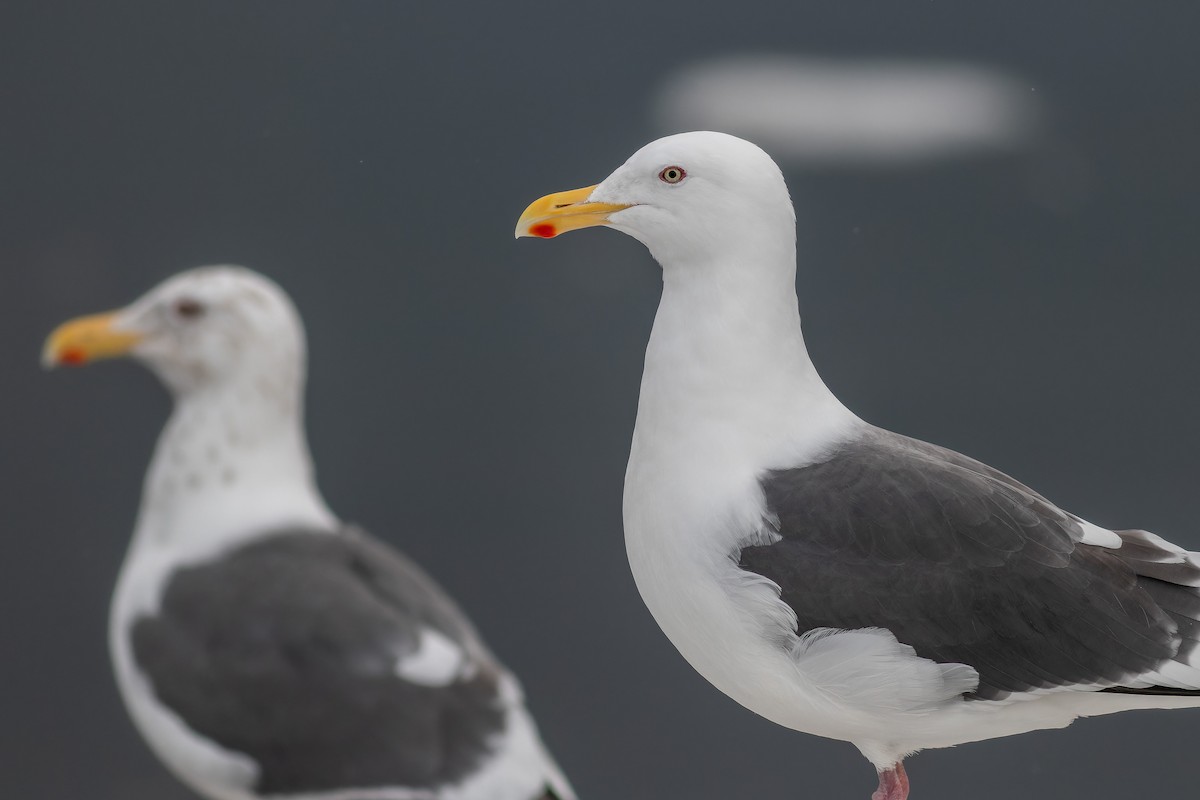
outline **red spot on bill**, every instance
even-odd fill
[[[530,233],[535,236],[542,238],[553,238],[558,233],[554,225],[547,223],[535,224],[530,229]]]
[[[77,366],[85,364],[87,360],[86,354],[81,348],[75,347],[69,347],[62,351],[58,359],[59,363],[66,365]]]

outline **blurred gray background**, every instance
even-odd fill
[[[213,262],[242,262],[276,278],[294,295],[311,335],[309,427],[321,485],[334,509],[407,551],[448,587],[523,681],[546,738],[584,798],[866,798],[876,780],[853,747],[776,728],[710,688],[679,657],[644,610],[626,568],[619,502],[643,352],[659,291],[659,269],[638,243],[606,230],[548,242],[512,241],[515,218],[535,196],[599,181],[643,143],[679,124],[702,124],[727,106],[687,76],[723,59],[782,58],[780,70],[819,82],[779,102],[804,119],[720,117],[724,127],[754,129],[783,162],[800,216],[800,294],[809,347],[828,384],[862,417],[990,461],[1100,525],[1148,528],[1200,550],[1195,503],[1200,465],[1197,181],[1200,177],[1200,7],[1194,3],[952,2],[483,3],[9,0],[0,6],[0,478],[4,544],[0,574],[0,795],[16,798],[189,798],[152,758],[125,717],[111,679],[106,648],[107,602],[133,520],[144,466],[169,405],[149,375],[128,362],[47,374],[37,368],[42,337],[65,317],[124,304],[175,270]],[[1080,721],[1070,729],[929,752],[909,762],[919,798],[1194,796],[1200,712],[1157,712]],[[891,153],[885,122],[905,118],[911,86],[838,89],[837,71],[880,60],[983,71],[1002,87],[998,122],[1022,120],[994,141]],[[865,145],[807,148],[805,131],[829,121],[867,127]],[[975,114],[940,99],[949,119]]]

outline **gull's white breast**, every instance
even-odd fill
[[[795,614],[779,598],[778,586],[737,566],[737,553],[763,525],[763,499],[753,470],[728,463],[667,457],[663,447],[647,447],[636,436],[625,481],[624,520],[627,554],[638,590],[656,621],[683,656],[709,682],[747,708],[786,727],[836,738],[851,739],[858,725],[870,723],[865,712],[823,688],[795,657],[794,646],[797,641]]]

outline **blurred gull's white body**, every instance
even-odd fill
[[[257,800],[265,796],[295,800],[573,800],[573,793],[541,742],[516,679],[494,658],[451,599],[411,562],[333,516],[316,487],[303,425],[304,339],[301,321],[281,288],[241,267],[211,267],[181,273],[120,312],[68,323],[52,336],[45,355],[50,364],[131,353],[158,373],[176,400],[147,474],[136,528],[111,607],[110,644],[118,684],[131,716],[151,748],[179,778],[212,800]]]

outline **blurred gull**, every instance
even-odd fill
[[[722,130],[759,142],[781,161],[800,165],[875,164],[900,163],[958,156],[971,153],[1007,151],[1022,148],[1035,132],[1040,107],[1030,86],[996,70],[965,63],[892,60],[839,60],[773,56],[734,56],[700,62],[679,70],[665,80],[657,93],[654,110],[661,130]]]
[[[226,265],[179,273],[124,309],[67,322],[50,336],[42,356],[48,367],[127,355],[145,363],[170,389],[175,403],[147,473],[138,521],[111,606],[110,645],[119,687],[130,714],[153,750],[178,777],[210,800],[573,800],[574,795],[540,740],[515,678],[495,659],[453,601],[411,561],[333,515],[315,485],[302,414],[306,362],[303,326],[289,298],[278,286],[252,271]]]

